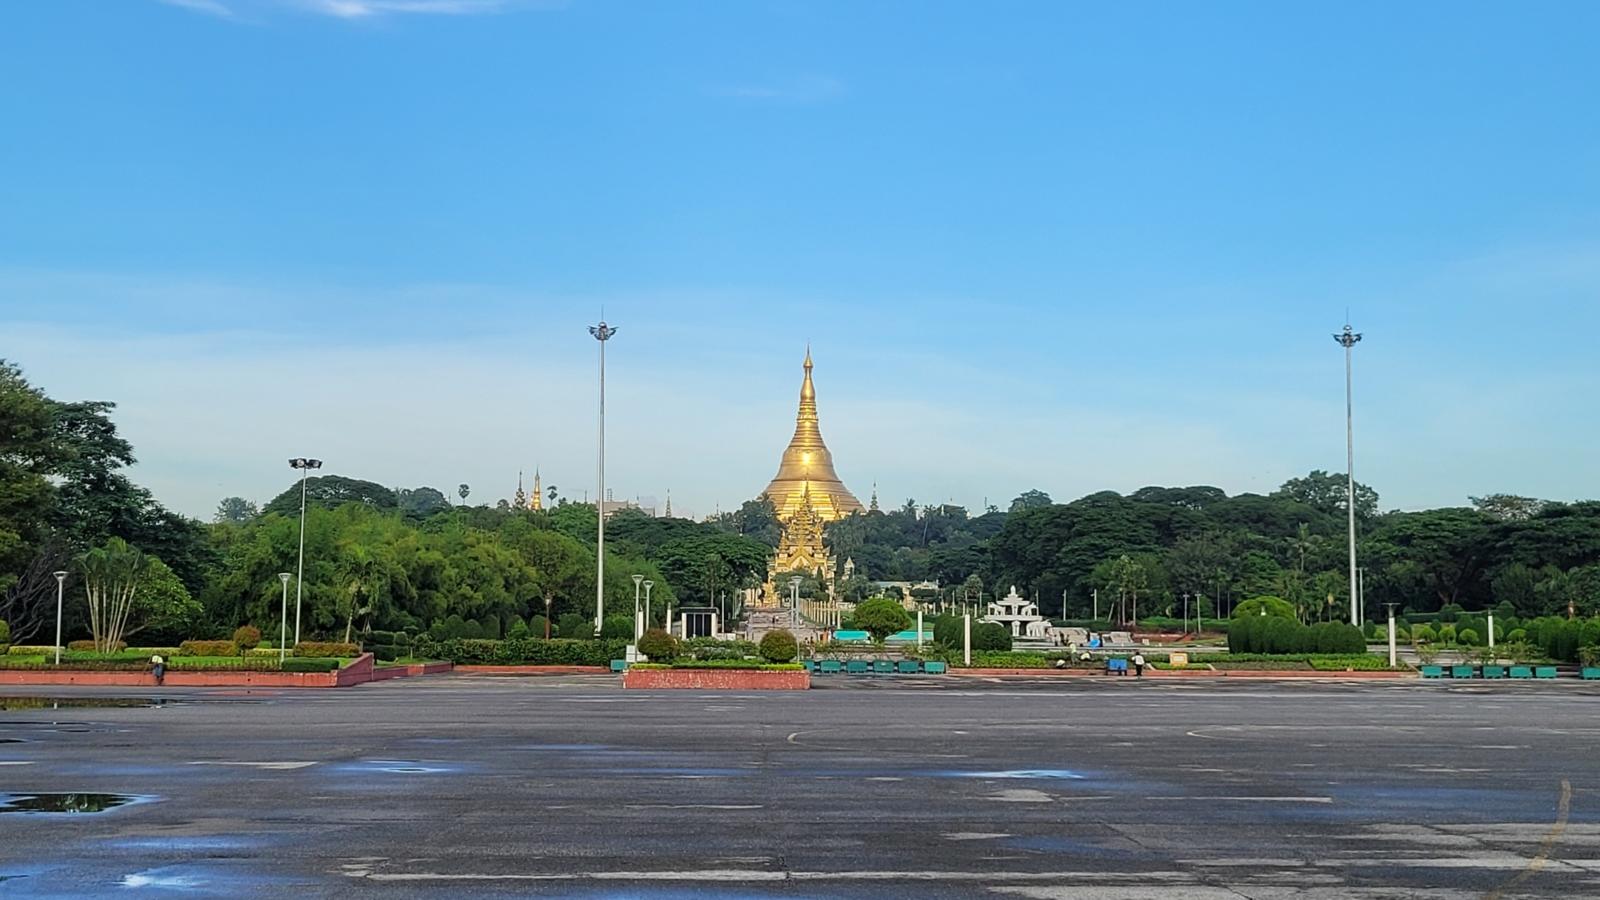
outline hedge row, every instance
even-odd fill
[[[1326,622],[1306,626],[1292,619],[1271,615],[1245,615],[1232,621],[1227,644],[1231,653],[1292,654],[1360,654],[1365,652],[1367,641],[1358,627],[1344,623]]]
[[[293,654],[298,657],[331,658],[348,658],[360,655],[361,651],[360,645],[353,643],[307,641],[298,643],[293,647]]]
[[[455,639],[439,641],[420,636],[413,648],[416,657],[448,661],[461,665],[562,665],[607,666],[611,660],[624,658],[626,640],[510,639],[497,641],[489,640]]]
[[[180,645],[178,655],[194,657],[239,657],[243,655],[239,645],[230,640],[193,640],[184,642]]]

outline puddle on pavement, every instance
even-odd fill
[[[76,697],[0,696],[0,711],[49,710],[88,708],[146,708],[166,705],[168,701],[154,698],[120,697]]]
[[[1011,779],[1028,780],[1083,780],[1085,775],[1069,770],[1043,769],[1026,769],[1024,770],[978,771],[951,770],[932,773],[940,777],[966,778],[990,780],[1007,780]]]
[[[88,814],[105,812],[119,807],[150,799],[142,796],[108,793],[91,793],[57,792],[59,793],[0,794],[0,813],[51,814]]]
[[[459,771],[456,767],[416,761],[396,760],[365,760],[361,762],[340,767],[344,771],[391,774],[444,774]]]

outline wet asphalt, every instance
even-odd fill
[[[0,895],[11,897],[885,897],[1143,898],[1600,897],[1600,686],[1563,683],[1137,681],[1133,679],[828,678],[808,693],[621,692],[612,676],[517,678],[438,676],[326,691],[0,689],[32,702],[0,701]],[[121,697],[123,706],[41,704],[38,698]],[[127,704],[154,695],[162,705]]]

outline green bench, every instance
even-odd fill
[[[920,674],[921,668],[918,661],[910,660],[902,660],[897,665],[896,669],[899,674]]]
[[[1585,680],[1600,680],[1600,667],[1584,667],[1581,671],[1581,678]]]
[[[812,661],[806,660],[801,662],[805,670],[809,673],[816,672],[816,664]]]
[[[870,670],[867,662],[863,660],[851,660],[847,662],[846,670],[848,674],[867,674]]]
[[[1451,677],[1455,679],[1471,679],[1475,677],[1476,668],[1471,665],[1453,665],[1451,668]]]
[[[873,662],[873,671],[877,674],[894,674],[895,670],[895,665],[893,661],[889,660],[877,660]]]
[[[622,673],[626,668],[627,664],[625,660],[610,660],[610,671],[613,673]]]
[[[947,669],[945,662],[932,661],[924,662],[924,672],[927,674],[946,674]],[[1600,669],[1596,669],[1597,676],[1600,677]]]
[[[843,671],[843,666],[839,660],[833,659],[827,659],[820,662],[819,670],[821,674],[837,674]]]
[[[1534,677],[1540,679],[1553,679],[1557,677],[1557,668],[1554,666],[1539,666],[1534,668]]]
[[[1531,667],[1523,665],[1514,665],[1510,667],[1509,674],[1510,678],[1515,679],[1528,679],[1533,677],[1533,672]]]
[[[1419,668],[1422,678],[1442,678],[1444,673],[1443,667],[1438,665],[1424,665]]]
[[[1482,668],[1482,677],[1486,679],[1503,679],[1505,676],[1505,667],[1497,665],[1484,665]]]

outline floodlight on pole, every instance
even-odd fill
[[[302,499],[300,513],[300,528],[296,586],[296,625],[294,634],[295,644],[300,643],[303,588],[305,530],[307,487],[307,479],[309,471],[322,468],[322,460],[307,458],[291,458],[289,462],[291,468],[301,471],[302,477]]]
[[[280,663],[286,658],[287,630],[287,604],[288,584],[292,576],[290,572],[278,573],[282,584],[282,597],[280,623]]]
[[[64,571],[57,571],[53,573],[58,583],[58,600],[55,647],[55,665],[59,666],[61,661],[62,643],[62,621],[63,615],[64,581],[69,572]]]
[[[1355,332],[1347,322],[1341,333],[1332,336],[1345,350],[1347,392],[1347,488],[1349,588],[1351,603],[1351,624],[1360,626],[1356,545],[1356,503],[1353,470],[1353,348],[1364,336]]]
[[[635,632],[634,637],[636,641],[642,637],[643,633],[643,621],[641,618],[641,591],[643,579],[643,574],[635,574],[631,577],[635,585],[635,605],[634,614]]]
[[[610,326],[603,320],[598,325],[589,327],[589,332],[599,343],[599,389],[597,467],[598,472],[597,517],[597,573],[595,635],[600,636],[603,626],[605,489],[605,345],[616,333],[618,329]]]

